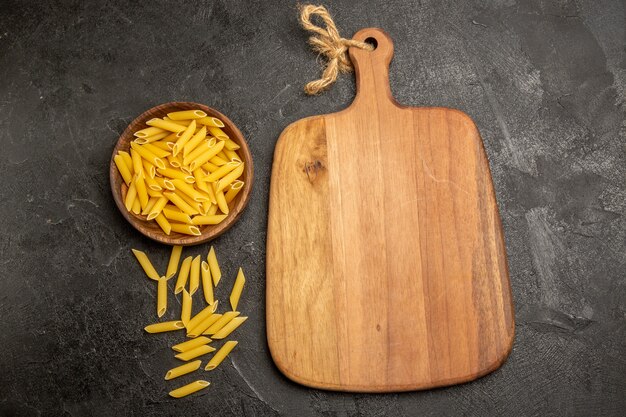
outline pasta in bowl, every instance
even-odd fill
[[[249,148],[242,134],[228,118],[216,110],[201,104],[186,102],[172,102],[157,106],[143,113],[132,122],[121,135],[114,149],[110,164],[110,182],[114,199],[122,214],[135,229],[151,239],[170,245],[193,245],[206,242],[220,235],[230,228],[241,214],[249,199],[253,178],[253,166]]]

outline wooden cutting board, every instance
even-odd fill
[[[285,128],[276,145],[271,182],[267,250],[267,335],[271,354],[278,368],[292,381],[323,389],[368,392],[382,392],[424,389],[469,381],[493,371],[502,364],[511,350],[514,334],[514,318],[503,234],[487,159],[478,130],[470,117],[456,109],[400,106],[392,97],[388,81],[388,67],[394,51],[390,37],[380,29],[363,29],[353,37],[358,40],[375,39],[378,48],[372,52],[351,47],[349,52],[356,71],[357,95],[352,105],[341,112],[302,119]]]

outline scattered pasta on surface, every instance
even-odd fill
[[[125,207],[130,212],[147,220],[154,220],[168,236],[171,232],[199,236],[204,228],[219,224],[225,220],[230,210],[229,206],[245,183],[241,180],[246,162],[237,151],[241,148],[221,129],[225,125],[220,119],[208,116],[202,110],[186,110],[169,113],[166,117],[152,119],[146,122],[147,127],[137,131],[128,151],[120,151],[114,157],[114,162],[123,179],[122,192]],[[169,276],[171,272],[169,268],[165,276]]]

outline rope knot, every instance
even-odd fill
[[[307,94],[312,95],[317,94],[326,89],[335,82],[339,73],[349,73],[354,69],[347,53],[348,48],[352,46],[371,51],[375,48],[364,42],[344,38],[340,37],[338,30],[327,9],[323,6],[305,5],[300,9],[300,23],[304,29],[314,33],[308,40],[313,50],[325,57],[326,61],[322,75],[320,79],[307,83],[304,89]],[[312,22],[313,16],[318,16],[323,22],[325,27],[318,26]]]

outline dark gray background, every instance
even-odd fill
[[[1,1],[0,15],[0,416],[218,415],[369,416],[551,415],[614,416],[626,414],[626,236],[625,3],[611,0],[543,1],[345,1],[328,3],[344,37],[370,25],[384,28],[396,42],[390,77],[393,93],[404,105],[457,107],[471,115],[480,129],[490,161],[506,237],[517,324],[513,354],[500,370],[475,382],[431,391],[385,395],[359,395],[325,392],[294,385],[279,374],[269,356],[264,334],[264,263],[269,179],[274,145],[283,127],[299,118],[346,108],[356,93],[352,76],[343,76],[330,92],[311,99],[301,89],[321,71],[297,22],[296,4],[282,1],[234,2],[201,0],[192,2],[68,1],[62,3]],[[252,148],[257,176],[250,205],[234,228],[214,242],[229,281],[242,264],[249,278],[241,308],[251,318],[237,334],[240,344],[230,360],[208,376],[213,384],[204,395],[177,401],[167,397],[167,391],[181,382],[163,382],[164,371],[177,363],[168,347],[180,338],[170,335],[146,335],[141,328],[155,320],[155,286],[139,270],[129,248],[144,248],[162,269],[169,250],[136,234],[118,212],[109,193],[108,168],[111,150],[120,133],[134,117],[152,106],[174,100],[198,101],[223,111],[240,127]],[[205,253],[207,245],[185,253]]]

